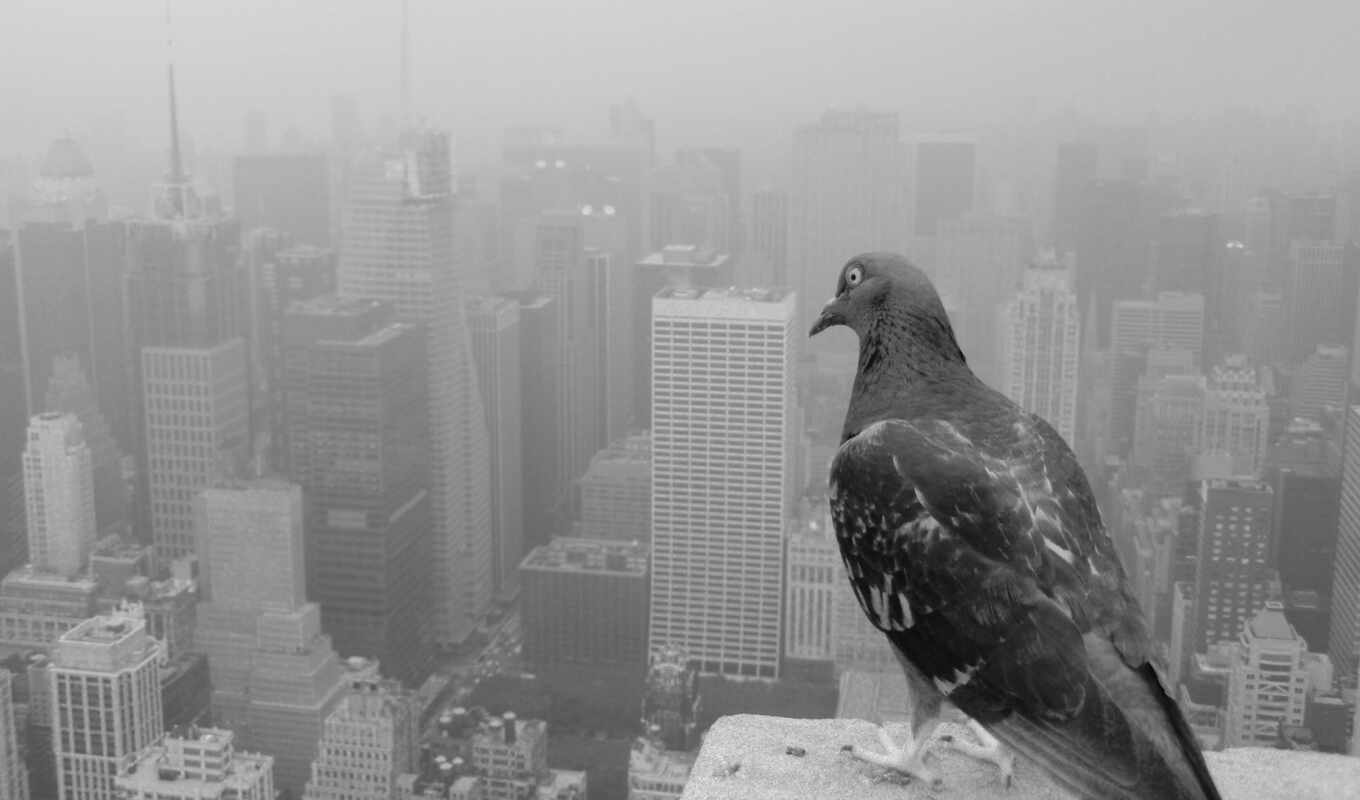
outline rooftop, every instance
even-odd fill
[[[521,563],[521,569],[553,571],[607,572],[626,575],[641,576],[646,575],[648,552],[645,546],[634,542],[566,537],[558,537],[530,552]]]
[[[193,797],[202,800],[219,797],[239,797],[241,791],[257,785],[268,771],[272,771],[274,759],[270,756],[232,750],[233,733],[229,730],[208,728],[188,728],[167,733],[159,743],[145,749],[123,767],[116,779],[116,786],[130,788],[145,792],[154,790],[175,797]],[[205,771],[194,755],[195,750],[224,755],[221,760],[209,759],[210,769]]]
[[[1256,614],[1247,624],[1252,636],[1261,639],[1285,641],[1294,641],[1299,637],[1284,615],[1284,607],[1282,603],[1275,601],[1268,601],[1263,609]]]
[[[846,743],[878,749],[876,726],[860,720],[798,720],[747,715],[719,718],[707,735],[681,800],[794,800],[801,797],[830,800],[912,800],[941,797],[963,800],[1000,797],[1009,800],[1066,800],[1067,796],[1027,762],[1017,761],[1012,789],[1002,788],[994,768],[949,751],[938,750],[938,767],[946,782],[945,792],[937,795],[916,784],[908,784],[879,768],[852,758],[841,749]],[[1226,800],[1261,800],[1281,798],[1292,800],[1337,800],[1360,797],[1360,759],[1297,751],[1244,748],[1205,753],[1211,771]],[[939,734],[959,734],[963,729],[951,723],[941,724]]]
[[[664,247],[659,251],[650,254],[637,263],[639,267],[686,267],[717,268],[723,266],[730,258],[729,254],[692,244],[672,244]]]

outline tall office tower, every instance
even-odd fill
[[[1281,292],[1272,290],[1256,290],[1245,299],[1244,321],[1242,327],[1243,350],[1254,363],[1272,365],[1286,360],[1287,343],[1286,311],[1284,297]]]
[[[557,403],[562,366],[557,359],[558,348],[555,338],[558,327],[559,306],[552,298],[532,292],[501,295],[519,304],[519,313],[521,414],[523,525],[525,550],[544,543],[559,532],[568,511],[567,481],[561,472],[562,466],[556,457],[557,449],[545,453],[545,443],[555,443],[560,435]]]
[[[1208,646],[1235,639],[1248,619],[1270,598],[1269,561],[1273,547],[1272,515],[1274,498],[1270,485],[1254,479],[1231,480],[1213,479],[1201,481],[1198,490],[1199,521],[1195,597],[1195,652],[1204,653]]]
[[[1332,584],[1332,608],[1328,653],[1339,675],[1354,675],[1360,660],[1360,405],[1351,405],[1346,410],[1341,481],[1339,519]]]
[[[74,415],[45,411],[31,419],[28,430],[28,443],[23,455],[26,518],[28,530],[29,561],[35,568],[72,577],[86,569],[88,556],[96,538],[93,482],[90,451],[84,440],[82,425]]]
[[[69,355],[55,358],[46,396],[46,409],[74,415],[80,422],[86,443],[90,449],[96,530],[103,532],[128,521],[129,501],[127,483],[123,476],[122,455],[97,404],[93,391],[77,358]]]
[[[1111,344],[1113,310],[1114,302],[1144,297],[1147,272],[1148,252],[1151,236],[1146,217],[1147,198],[1143,186],[1126,180],[1097,180],[1087,184],[1081,195],[1076,238],[1076,288],[1082,311],[1092,310],[1097,321],[1101,349]],[[1094,308],[1089,307],[1094,298]]]
[[[1001,380],[997,387],[1024,409],[1045,419],[1071,444],[1075,444],[1078,378],[1080,355],[1080,319],[1070,266],[1047,260],[1025,270],[1022,289],[1003,308],[1001,326]]]
[[[1058,253],[1062,254],[1074,251],[1077,245],[1081,221],[1083,196],[1087,185],[1096,179],[1099,173],[1099,150],[1094,142],[1075,140],[1059,143],[1057,150],[1054,189],[1052,233],[1052,240]]]
[[[652,648],[674,643],[691,651],[704,672],[763,678],[778,677],[781,654],[782,554],[784,532],[793,497],[795,295],[787,290],[673,290],[663,290],[653,301],[653,555],[649,639]]]
[[[548,673],[572,668],[614,672],[622,680],[632,681],[644,670],[647,658],[648,586],[648,552],[646,546],[633,542],[558,537],[534,550],[522,561],[524,646],[524,657],[536,672]]]
[[[20,308],[17,293],[13,291],[0,291],[0,570],[7,572],[25,562],[26,546],[26,530],[21,523],[23,514],[22,485],[22,454],[28,419],[24,378]],[[15,262],[11,234],[5,230],[0,230],[0,287],[15,286]]]
[[[1350,344],[1356,328],[1356,306],[1357,292],[1360,288],[1360,251],[1351,245],[1296,240],[1290,244],[1288,252],[1288,281],[1284,285],[1285,292],[1287,336],[1287,356],[1293,360],[1305,359],[1320,345]]]
[[[234,731],[218,728],[202,728],[187,726],[167,733],[155,744],[140,751],[121,767],[114,783],[116,796],[125,800],[274,800],[273,756],[234,750]]]
[[[489,438],[465,312],[466,295],[459,284],[452,232],[453,202],[449,138],[445,132],[414,129],[403,134],[398,146],[355,166],[346,207],[338,282],[341,297],[389,301],[399,318],[426,323],[428,339],[428,413],[431,451],[432,583],[426,634],[430,641],[443,647],[464,641],[489,610],[493,590]]]
[[[161,737],[163,723],[159,671],[160,646],[148,635],[143,621],[120,616],[96,616],[81,623],[59,638],[53,651],[51,668],[53,743],[59,797],[65,800],[105,800],[114,793],[114,779],[121,765]]]
[[[998,345],[1003,335],[998,329],[998,315],[1002,307],[1022,285],[1024,272],[1035,254],[1029,220],[970,213],[960,217],[940,220],[934,233],[934,262],[930,270],[943,296],[959,305],[950,316],[970,366],[988,385],[999,386],[1004,379]]]
[[[810,325],[833,284],[835,271],[856,253],[877,250],[900,250],[908,239],[906,188],[906,150],[900,139],[897,114],[863,111],[846,112],[828,111],[816,122],[799,127],[794,133],[793,179],[789,195],[787,252],[791,260],[787,277],[801,303],[796,328]],[[810,343],[818,354],[829,348],[819,349],[820,337]]]
[[[784,654],[786,668],[792,671],[800,670],[813,674],[824,672],[835,660],[835,603],[839,582],[843,579],[839,549],[827,510],[819,503],[814,505],[816,512],[809,509],[791,524],[786,541],[785,594],[786,613]]]
[[[740,258],[741,283],[745,285],[788,285],[790,280],[789,245],[789,194],[785,191],[773,188],[763,188],[752,193],[750,203],[749,229]]]
[[[537,290],[555,300],[562,312],[557,318],[559,326],[555,339],[563,382],[559,388],[557,414],[560,436],[557,455],[567,481],[573,481],[584,472],[592,455],[607,444],[597,411],[600,407],[599,379],[603,366],[601,362],[599,316],[589,313],[595,295],[591,271],[587,266],[583,225],[579,214],[570,212],[543,212],[535,229],[535,266]]]
[[[1138,381],[1133,443],[1128,463],[1145,473],[1147,487],[1158,496],[1173,496],[1183,493],[1186,481],[1190,479],[1195,458],[1200,452],[1206,389],[1206,379],[1194,371],[1186,350],[1149,350],[1147,371]]]
[[[21,752],[21,730],[26,732],[27,726],[20,727],[17,720],[12,683],[12,674],[8,669],[0,668],[0,800],[29,800],[29,778],[26,764]]]
[[[917,237],[935,237],[941,224],[959,219],[974,210],[977,175],[977,148],[975,142],[963,140],[926,140],[916,142],[913,177],[914,189],[913,208],[914,232]]]
[[[430,597],[430,475],[426,335],[419,324],[392,321],[390,307],[376,301],[342,299],[329,295],[292,305],[285,322],[284,351],[290,476],[307,495],[308,515],[305,552],[307,597],[321,606],[323,626],[341,655],[378,658],[390,676],[416,684],[428,674],[419,624]]]
[[[1196,210],[1182,210],[1162,215],[1158,219],[1151,250],[1151,273],[1149,286],[1152,292],[1174,291],[1204,294],[1208,297],[1210,285],[1217,279],[1219,250],[1218,215]]]
[[[617,440],[595,455],[580,481],[581,503],[579,535],[584,538],[651,543],[652,443],[649,433],[639,433]]]
[[[1270,415],[1269,398],[1256,368],[1243,355],[1232,355],[1213,367],[1208,376],[1204,402],[1202,430],[1197,440],[1202,453],[1227,455],[1231,460],[1231,474],[1260,477],[1265,469],[1268,453],[1270,430]]]
[[[1322,421],[1329,410],[1339,410],[1346,402],[1349,379],[1349,352],[1347,347],[1336,345],[1320,345],[1299,366],[1291,382],[1289,404],[1290,416]]]
[[[623,245],[607,248],[589,246],[584,257],[594,301],[586,308],[595,318],[593,338],[599,370],[596,379],[598,403],[594,413],[604,440],[601,445],[623,436],[636,427],[635,415],[637,378],[632,372],[637,361],[638,335],[636,328],[636,313],[632,305],[636,296],[635,262],[620,257]],[[587,242],[592,241],[592,217],[586,216]]]
[[[419,716],[412,694],[394,681],[356,681],[325,721],[316,758],[311,765],[311,776],[302,795],[303,800],[389,800],[394,796],[397,776],[415,771],[419,733]]]
[[[1308,646],[1285,618],[1283,603],[1268,600],[1255,615],[1244,622],[1228,681],[1225,747],[1275,747],[1279,741],[1281,726],[1303,726],[1309,690]]]
[[[259,228],[272,228],[289,236],[295,243],[323,247],[331,246],[331,168],[324,153],[257,153],[235,157],[232,170],[234,210],[244,233]]]
[[[1265,233],[1271,258],[1267,273],[1277,280],[1289,270],[1290,250],[1294,242],[1332,242],[1336,240],[1337,200],[1335,194],[1292,194],[1269,190],[1264,195],[1267,227]]]
[[[493,539],[492,568],[494,592],[501,597],[512,597],[517,590],[519,582],[518,566],[525,552],[523,402],[521,356],[520,304],[504,297],[477,297],[469,300],[468,321],[473,353],[478,371],[483,407],[486,411],[491,457],[491,494]]]
[[[22,384],[29,417],[47,409],[44,402],[56,357],[74,355],[89,372],[97,401],[122,446],[132,448],[132,409],[126,371],[121,282],[125,227],[108,219],[107,202],[96,183],[92,167],[75,141],[65,137],[52,143],[28,197],[15,211],[14,255],[16,268],[12,285],[17,301],[23,370]]]
[[[1162,345],[1188,350],[1192,355],[1196,365],[1201,363],[1204,332],[1204,304],[1202,295],[1170,292],[1159,294],[1155,300],[1121,300],[1113,304],[1111,321],[1112,385],[1112,404],[1109,439],[1117,453],[1126,453],[1130,445],[1135,412],[1137,378],[1144,368],[1147,350]]]
[[[242,746],[275,756],[275,785],[296,794],[304,787],[324,719],[343,692],[348,680],[328,637],[322,633],[320,608],[305,601],[302,496],[300,487],[275,480],[262,480],[203,491],[197,502],[200,541],[208,543],[200,568],[197,642],[209,660],[213,689],[211,705],[214,721],[239,735]]]

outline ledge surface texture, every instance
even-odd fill
[[[681,800],[886,800],[1004,798],[1008,800],[1069,800],[1070,796],[1052,785],[1029,764],[1017,758],[1014,785],[1007,791],[999,780],[996,768],[938,746],[932,749],[938,756],[932,764],[945,780],[944,790],[934,793],[891,772],[854,758],[841,747],[850,744],[880,752],[876,727],[868,722],[848,719],[804,720],[739,714],[719,719],[708,732]],[[1209,766],[1226,800],[1360,800],[1360,758],[1315,753],[1252,748],[1206,753]],[[964,727],[942,722],[936,733],[971,737]],[[888,726],[895,740],[902,741],[902,727]]]

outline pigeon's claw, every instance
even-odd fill
[[[978,743],[967,741],[951,735],[940,736],[940,742],[947,747],[971,758],[993,764],[999,769],[1003,784],[1008,789],[1012,786],[1014,773],[1014,755],[1004,748],[985,728],[971,718],[966,724]]]
[[[928,786],[931,791],[941,791],[944,785],[943,779],[925,764],[925,757],[928,751],[926,746],[928,737],[915,738],[909,732],[905,746],[896,744],[885,727],[880,726],[877,731],[879,740],[884,749],[885,753],[876,753],[852,745],[849,751],[853,757],[881,767],[901,773]]]

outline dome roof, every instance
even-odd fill
[[[92,177],[94,173],[91,163],[75,140],[67,136],[53,141],[40,167],[40,173],[42,177],[54,179]]]

